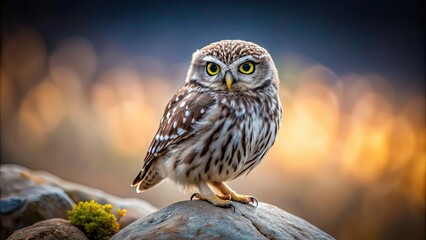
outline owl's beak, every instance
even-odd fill
[[[225,77],[225,81],[228,88],[228,90],[232,90],[231,89],[233,83],[233,79],[232,74],[228,71],[227,73],[226,71]]]

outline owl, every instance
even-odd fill
[[[259,203],[254,197],[237,193],[228,186],[226,182],[247,174],[260,163],[274,143],[281,123],[282,109],[278,94],[279,90],[279,80],[277,70],[271,57],[265,49],[253,43],[240,40],[222,40],[203,47],[193,53],[192,60],[184,85],[171,99],[166,107],[157,132],[148,150],[141,170],[132,183],[138,193],[153,187],[168,178],[183,187],[196,187],[200,191],[191,195],[191,200],[195,198],[207,201],[219,207],[234,208],[232,201],[247,203]]]

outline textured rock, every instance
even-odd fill
[[[0,239],[4,239],[17,229],[31,225],[35,222],[56,217],[61,218],[68,219],[67,210],[72,209],[74,203],[82,201],[87,201],[94,200],[102,204],[109,203],[114,207],[114,213],[117,208],[127,209],[127,215],[119,220],[122,228],[135,221],[158,210],[147,202],[136,198],[120,198],[104,192],[98,189],[92,188],[79,184],[64,180],[54,175],[44,171],[34,171],[18,165],[8,164],[0,165],[1,178],[0,223],[1,228],[0,233]]]
[[[62,189],[53,186],[45,185],[41,185],[36,181],[31,180],[21,171],[17,169],[3,168],[2,164],[0,171],[0,186],[1,190],[0,203],[0,239],[5,239],[16,230],[46,219],[57,218],[67,218],[67,211],[72,209],[74,203]]]
[[[36,240],[40,239],[49,240],[55,240],[59,239],[66,240],[87,240],[88,238],[76,227],[70,224],[67,220],[56,218],[51,219],[39,222],[31,226],[20,229],[14,232],[7,240],[20,240],[24,239],[29,240]]]
[[[121,227],[125,227],[131,223],[154,212],[159,210],[153,206],[149,203],[140,199],[134,198],[121,198],[104,192],[104,191],[83,185],[68,181],[62,179],[58,177],[47,172],[41,171],[32,171],[31,173],[33,176],[43,180],[44,183],[52,186],[56,186],[62,188],[70,197],[75,203],[82,201],[87,201],[94,200],[100,204],[104,204],[108,203],[112,205],[114,209],[113,212],[116,212],[116,208],[127,209],[127,215],[120,220]]]
[[[187,201],[175,203],[156,212],[131,224],[112,237],[113,240],[130,239],[293,239],[333,239],[333,238],[309,223],[274,206],[260,202],[258,207],[235,203],[236,210],[235,214],[231,209],[225,209],[216,207],[205,201]]]

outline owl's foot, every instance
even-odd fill
[[[258,205],[258,201],[255,197],[251,196],[243,195],[238,194],[234,191],[228,186],[225,183],[221,182],[215,182],[217,183],[212,183],[213,186],[226,196],[231,196],[231,199],[229,200],[240,202],[245,204],[249,204],[249,203],[253,204],[256,203],[256,208]]]
[[[235,213],[235,207],[233,206],[231,200],[230,202],[231,197],[230,195],[220,196],[215,195],[207,196],[203,195],[200,193],[195,193],[190,197],[191,202],[194,197],[199,199],[200,200],[207,201],[218,207],[227,208],[231,208]]]
[[[215,195],[221,199],[230,201],[232,198],[233,197],[229,194],[225,195]]]
[[[231,200],[234,201],[240,202],[246,204],[250,203],[252,204],[256,203],[256,208],[258,205],[258,200],[254,197],[253,196],[241,195],[234,192],[235,193],[230,193],[231,197]]]

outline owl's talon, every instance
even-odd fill
[[[190,200],[190,201],[194,200],[192,199],[198,194],[196,193],[195,193],[191,195]]]
[[[236,209],[234,205],[232,204],[230,204],[229,207],[230,208],[234,211],[232,212],[235,213],[235,209]]]
[[[252,204],[256,203],[256,207],[258,207],[258,203],[259,203],[257,199],[254,197],[250,197],[250,203],[254,203]]]

